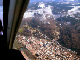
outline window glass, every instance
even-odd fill
[[[3,0],[0,0],[0,35],[3,35]]]
[[[40,60],[48,60],[46,59],[53,60],[63,60],[61,59],[67,60],[65,59],[72,60],[79,60],[80,58],[80,1],[78,0],[42,0],[44,1],[40,0],[30,0],[29,4],[25,13],[24,13],[22,21],[19,29],[14,42],[14,49],[17,49],[21,51],[26,60],[30,60],[28,59],[34,60],[32,59],[37,60],[35,59]]]

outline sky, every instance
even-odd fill
[[[3,24],[3,0],[0,0],[0,18],[2,22],[2,26]]]
[[[3,0],[0,0],[0,6],[4,5],[3,4]]]
[[[56,1],[54,0],[30,0],[30,2],[41,1]]]
[[[41,1],[77,1],[75,0],[30,0],[30,2]]]

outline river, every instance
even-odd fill
[[[20,47],[23,45],[21,44],[19,44],[18,41],[14,41],[13,48],[13,49],[17,48],[17,50],[22,50],[26,55],[29,59],[30,60],[36,60],[36,59],[28,49],[24,47]]]

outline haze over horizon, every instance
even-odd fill
[[[42,1],[57,1],[55,2],[62,1],[69,1],[80,2],[79,0],[30,0],[30,2]]]

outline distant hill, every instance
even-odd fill
[[[0,6],[3,6],[3,0],[0,0]]]

